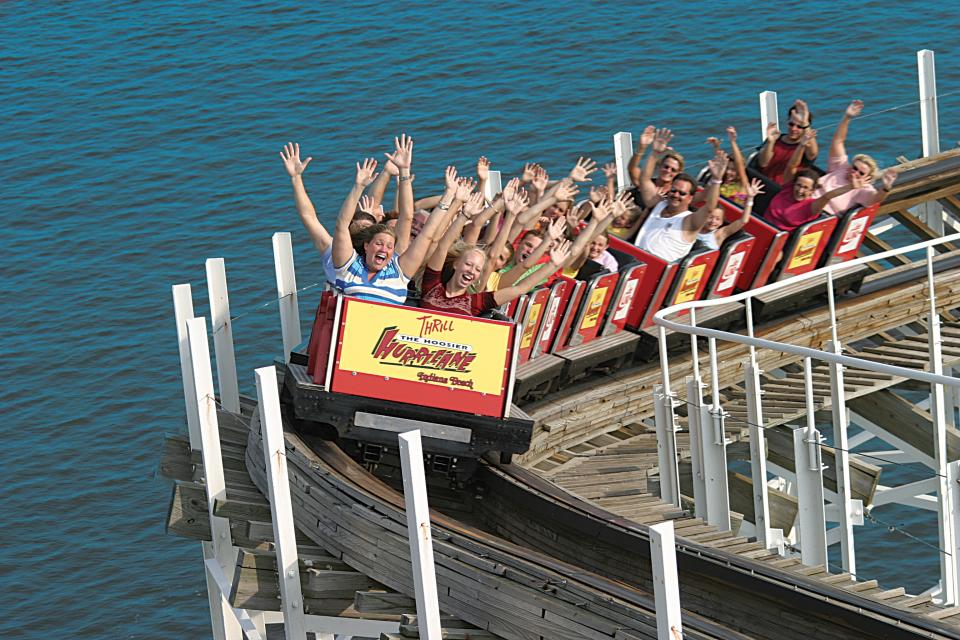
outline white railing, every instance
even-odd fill
[[[729,415],[720,405],[720,390],[736,381],[718,379],[717,340],[748,346],[748,355],[744,369],[754,497],[756,536],[767,548],[783,547],[783,535],[769,526],[768,481],[764,428],[763,405],[757,350],[766,349],[799,357],[804,363],[804,395],[808,414],[806,425],[794,433],[795,472],[777,468],[778,475],[788,476],[798,499],[798,544],[804,564],[827,566],[825,520],[833,519],[841,525],[830,533],[835,540],[839,537],[843,570],[856,575],[853,526],[862,523],[863,509],[850,495],[848,423],[842,370],[851,367],[930,384],[934,460],[913,454],[912,450],[895,451],[902,461],[922,463],[933,469],[935,476],[928,481],[888,490],[898,492],[883,503],[913,504],[926,493],[936,489],[941,573],[937,601],[950,605],[957,605],[957,545],[960,463],[947,460],[946,436],[947,424],[953,424],[954,392],[947,412],[944,388],[960,389],[960,379],[943,374],[940,326],[935,287],[934,247],[960,240],[960,233],[833,265],[723,299],[692,301],[661,310],[653,317],[659,331],[661,368],[664,382],[654,390],[658,436],[669,440],[658,445],[663,451],[675,451],[677,397],[671,386],[667,330],[690,335],[694,374],[687,381],[689,420],[696,513],[705,515],[709,523],[726,529],[729,525],[724,422]],[[929,372],[842,354],[834,291],[835,276],[865,264],[919,251],[926,251]],[[832,338],[820,349],[756,337],[753,325],[752,301],[758,296],[812,280],[825,280]],[[835,504],[825,509],[820,440],[814,421],[813,361],[826,362],[830,368],[830,400],[833,420],[837,491],[826,498]],[[746,334],[696,326],[696,310],[744,302]],[[697,337],[707,338],[713,402],[704,402],[698,361],[701,354]],[[675,463],[661,468],[661,497],[679,505],[679,488]],[[687,322],[679,322],[669,317],[688,311]],[[875,435],[883,426],[873,425]]]

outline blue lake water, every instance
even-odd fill
[[[697,166],[708,157],[704,138],[734,124],[746,146],[760,137],[757,92],[777,89],[783,107],[799,96],[808,100],[825,145],[849,98],[863,98],[868,116],[853,124],[848,146],[874,154],[882,165],[920,152],[915,51],[937,50],[942,145],[953,146],[960,137],[960,60],[955,47],[958,9],[929,3],[815,2],[766,5],[744,2],[623,5],[592,2],[574,3],[5,2],[0,7],[5,32],[0,44],[2,206],[4,214],[2,337],[4,370],[1,466],[5,480],[0,573],[8,604],[0,622],[3,637],[205,637],[209,630],[199,545],[163,534],[170,485],[156,474],[163,434],[185,429],[170,285],[192,282],[197,313],[205,315],[204,258],[226,259],[242,388],[253,390],[253,368],[270,363],[281,347],[276,309],[260,308],[275,292],[270,237],[274,231],[293,231],[300,287],[321,280],[321,268],[294,212],[278,150],[294,139],[314,158],[305,179],[323,220],[330,222],[352,178],[354,162],[369,154],[380,158],[401,130],[414,136],[418,193],[437,187],[448,162],[468,172],[481,152],[507,175],[533,159],[560,174],[580,155],[612,160],[612,134],[654,124],[674,129],[674,145]],[[922,591],[935,577],[937,551],[869,525],[857,530],[861,573]],[[936,530],[907,512],[877,512],[932,541]],[[317,288],[303,294],[301,309],[312,308]]]

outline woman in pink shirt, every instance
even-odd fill
[[[862,187],[852,189],[830,201],[824,209],[828,214],[839,215],[857,205],[865,207],[881,202],[886,198],[896,178],[896,169],[889,169],[882,175],[883,185],[879,191],[870,184],[875,178],[878,168],[874,159],[867,154],[857,154],[850,162],[846,152],[845,143],[850,121],[861,114],[864,102],[854,99],[847,108],[834,134],[831,144],[828,165],[828,172],[820,178],[818,187],[814,193],[814,197],[818,197],[841,186],[850,184],[853,174],[861,176],[865,183]]]

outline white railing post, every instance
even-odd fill
[[[934,382],[931,386],[930,401],[930,410],[934,431],[934,454],[938,484],[937,494],[938,502],[939,548],[948,551],[954,547],[956,535],[954,527],[954,505],[947,475],[949,463],[946,436],[945,403],[943,385]],[[934,251],[932,247],[927,247],[927,269],[929,308],[928,323],[928,347],[930,372],[936,375],[942,375],[943,371],[940,319],[937,309],[933,264]],[[955,564],[946,553],[940,553],[941,586],[938,602],[951,607],[957,603],[957,574]]]
[[[745,388],[746,394],[747,416],[750,440],[751,464],[751,475],[753,487],[754,523],[758,540],[765,548],[780,547],[783,538],[774,539],[770,525],[769,499],[768,495],[765,433],[763,427],[763,421],[760,379],[761,372],[753,355],[746,364]]]
[[[680,506],[679,475],[676,451],[676,417],[674,412],[673,395],[664,391],[663,385],[654,385],[653,389],[655,406],[655,425],[657,436],[657,444],[661,499],[678,507]]]
[[[225,266],[223,258],[211,258],[205,263],[215,355],[221,403],[224,409],[237,414],[241,412],[235,357]]]
[[[289,361],[290,351],[302,341],[292,247],[291,235],[287,232],[278,232],[272,236],[274,258],[284,351],[284,362]]]
[[[703,426],[700,421],[700,408],[703,403],[703,391],[704,387],[699,376],[689,376],[686,380],[687,396],[689,404],[687,412],[690,440],[691,473],[694,498],[694,516],[706,520],[707,514],[706,491],[705,477],[703,467],[702,442],[702,434]]]
[[[764,91],[759,94],[761,129],[761,140],[765,140],[766,136],[767,126],[771,123],[776,123],[779,129],[779,118],[777,93],[773,91]]]
[[[229,520],[214,515],[215,500],[225,498],[226,494],[219,434],[216,402],[214,391],[205,318],[188,319],[187,330],[196,401],[208,512],[212,542],[203,542],[204,560],[216,562],[228,582],[232,579],[236,561],[236,550],[232,544]],[[242,630],[236,616],[226,598],[226,594],[207,570],[206,574],[214,637],[218,640],[239,640],[242,636]]]
[[[729,490],[728,485],[725,424],[726,413],[719,404],[719,385],[716,343],[715,338],[708,338],[710,362],[712,398],[712,407],[703,403],[700,413],[702,443],[707,501],[707,522],[722,531],[730,530]]]
[[[815,411],[812,378],[812,366],[810,358],[804,358],[804,369],[805,395],[807,415],[807,425],[805,429],[799,428],[793,431],[794,445],[794,464],[797,484],[799,537],[802,563],[810,566],[823,565],[829,574],[827,560],[826,522],[822,474],[823,468],[821,458],[820,435],[815,426]]]
[[[633,152],[632,133],[622,131],[615,134],[614,139],[614,152],[617,171],[617,187],[618,193],[632,188],[632,183],[629,174],[628,168]]]
[[[186,416],[191,449],[199,450],[201,445],[192,367],[190,356],[190,349],[186,322],[194,317],[191,288],[191,284],[179,284],[172,287],[175,317],[185,402]]]
[[[926,157],[940,153],[937,96],[934,51],[924,49],[917,52],[920,107],[923,156]],[[935,202],[926,202],[921,207],[925,224],[941,235],[944,231],[941,205]]]
[[[960,511],[956,510],[956,505],[960,504],[960,460],[948,463],[948,483],[951,502],[954,508],[951,514],[952,524],[954,532],[960,531]],[[948,549],[951,553],[951,557],[949,558],[952,562],[955,575],[960,575],[960,540],[955,534],[952,548]],[[941,553],[941,558],[947,554]]]
[[[272,515],[273,531],[286,640],[305,640],[306,634],[295,531],[290,494],[285,444],[277,384],[276,370],[273,365],[255,370],[264,458],[267,474],[268,494]]]
[[[487,202],[491,202],[497,194],[502,191],[502,181],[501,172],[498,170],[488,170],[488,179],[485,185],[484,192],[484,196]]]
[[[839,504],[839,535],[841,546],[841,565],[844,571],[856,576],[855,550],[853,526],[854,519],[849,466],[849,451],[848,432],[849,418],[845,402],[845,391],[842,365],[835,363],[828,363],[829,369],[834,442],[834,456]],[[838,331],[833,272],[827,271],[827,286],[828,306],[831,323],[831,338],[826,349],[838,355],[842,354]]]
[[[425,640],[441,640],[441,630],[436,580],[433,555],[431,526],[423,461],[420,431],[411,431],[398,436],[403,478],[404,495],[415,592],[419,637]]]
[[[673,521],[669,520],[649,526],[650,536],[651,560],[655,600],[658,640],[676,640],[683,637],[678,575],[676,560],[675,538]]]

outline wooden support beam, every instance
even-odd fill
[[[904,208],[890,211],[890,215],[900,222],[904,227],[918,236],[919,241],[924,241],[941,237],[941,234],[936,232],[913,214]],[[945,243],[935,246],[936,251],[944,253],[957,249],[956,245],[949,243]]]
[[[863,244],[873,251],[877,253],[888,251],[893,249],[893,247],[878,237],[867,231],[864,238]],[[912,264],[909,259],[902,255],[897,255],[890,259],[904,265]]]
[[[930,457],[934,457],[934,437],[931,417],[929,412],[922,410],[903,398],[888,390],[883,390],[848,402],[848,406],[854,411]],[[947,427],[947,448],[949,460],[960,459],[960,432],[953,428]]]

